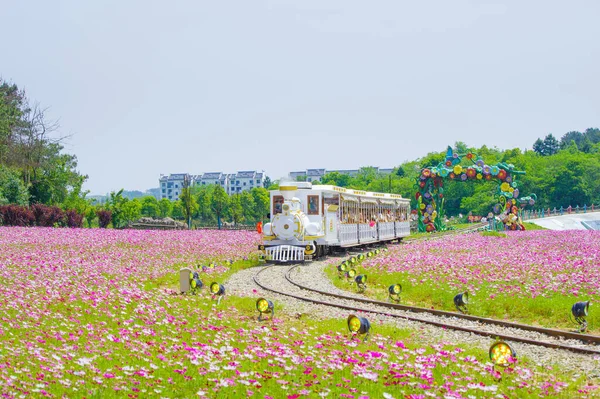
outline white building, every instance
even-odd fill
[[[185,178],[193,185],[193,176],[186,173],[181,173],[179,174],[161,175],[159,179],[160,194],[160,198],[166,198],[170,200],[178,200],[181,190],[184,186]]]
[[[337,170],[315,169],[308,169],[304,171],[298,171],[290,172],[289,175],[291,180],[296,181],[300,180],[310,182],[318,181],[322,181],[322,179],[327,173],[336,172],[347,175],[354,176],[358,175],[359,171],[358,169],[350,170]],[[389,174],[393,172],[393,168],[383,168],[375,167],[377,173],[384,174]]]
[[[229,180],[230,194],[239,193],[250,190],[253,188],[264,187],[265,176],[264,172],[250,171],[238,171],[235,175],[230,175]]]
[[[195,175],[181,174],[161,175],[159,179],[160,193],[160,198],[166,198],[170,200],[178,200],[183,186],[184,178],[188,178],[191,185],[200,186],[214,185],[215,184],[219,185],[229,194],[240,193],[244,191],[248,191],[256,187],[264,187],[264,184],[266,176],[264,172],[252,171],[240,171],[233,174],[228,174],[221,172],[212,172]]]

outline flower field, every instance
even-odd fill
[[[221,281],[230,273],[253,263],[242,259],[253,256],[258,240],[257,233],[208,231],[168,232],[27,228],[0,228],[0,397],[173,398],[316,398],[320,397],[369,398],[388,398],[573,397],[594,397],[599,389],[581,376],[536,366],[526,360],[521,360],[498,373],[487,360],[487,354],[463,344],[446,342],[424,344],[418,331],[401,330],[376,323],[369,341],[364,343],[348,337],[345,320],[300,320],[287,316],[280,303],[276,303],[278,317],[273,321],[257,323],[254,298],[227,297],[218,305],[205,293],[198,295],[176,295],[168,287],[177,287],[179,267],[215,261],[218,266],[200,273],[204,282]],[[237,261],[231,266],[223,262],[230,259]]]
[[[370,285],[366,294],[383,298],[387,297],[387,288],[390,284],[399,283],[403,285],[402,302],[420,306],[454,310],[452,299],[455,294],[467,290],[471,296],[470,310],[471,314],[502,318],[508,318],[550,326],[575,327],[569,318],[572,304],[578,301],[592,300],[590,326],[591,332],[600,332],[600,318],[593,307],[600,295],[600,233],[592,231],[559,231],[539,230],[495,235],[472,234],[452,236],[437,240],[412,242],[405,245],[391,246],[388,252],[367,260],[360,265],[359,271],[368,274]]]

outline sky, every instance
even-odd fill
[[[3,0],[0,10],[0,76],[26,90],[28,98],[49,108],[49,117],[60,120],[60,134],[70,135],[64,150],[77,156],[80,172],[89,176],[85,186],[94,195],[120,189],[143,190],[157,186],[160,174],[250,170],[263,170],[274,180],[305,168],[354,169],[363,166],[393,167],[462,140],[466,145],[529,149],[537,138],[552,133],[559,139],[566,132],[600,126],[600,1],[357,1],[353,0],[241,1],[190,1],[114,0],[92,1]]]

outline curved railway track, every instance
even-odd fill
[[[444,311],[415,307],[332,293],[308,287],[292,280],[290,273],[301,265],[293,265],[286,271],[285,278],[289,283],[305,292],[314,294],[313,297],[301,296],[282,291],[274,287],[269,287],[260,282],[260,275],[275,266],[266,266],[253,276],[254,282],[263,290],[315,304],[323,305],[355,312],[363,312],[431,325],[442,328],[455,330],[487,337],[498,338],[509,341],[563,350],[590,355],[600,355],[600,349],[596,348],[600,341],[600,337],[560,330],[550,329],[486,318]],[[536,333],[546,336],[550,340],[543,340],[528,338],[514,334],[485,330],[485,326],[493,326],[508,330],[513,329]],[[560,343],[561,339],[577,340],[584,342],[586,346],[576,346]],[[477,322],[483,328],[473,328],[461,324],[461,322]],[[418,317],[418,313],[425,313],[436,316],[433,320],[425,318]],[[314,296],[324,296],[334,299],[334,301],[325,301]],[[371,308],[364,307],[365,304],[371,306]],[[341,299],[346,303],[340,303]]]

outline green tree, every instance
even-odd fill
[[[0,205],[7,204],[27,205],[29,201],[29,194],[25,186],[16,171],[10,169],[4,166],[0,165]]]
[[[172,202],[166,198],[162,198],[158,203],[159,212],[159,216],[163,218],[168,217],[170,216],[172,212],[173,206]]]
[[[240,203],[242,210],[243,216],[243,220],[247,223],[252,222],[256,220],[255,212],[255,208],[254,197],[250,191],[245,191],[240,194]]]
[[[126,225],[139,219],[141,216],[142,205],[140,201],[136,198],[132,200],[125,198],[125,201],[122,206],[122,214],[124,225]]]
[[[244,220],[244,214],[241,201],[241,194],[233,194],[229,199],[229,212],[235,225],[237,225]]]
[[[184,212],[184,216],[189,228],[191,228],[191,222],[192,216],[198,212],[198,204],[196,200],[196,196],[192,195],[191,188],[187,187],[188,188],[182,188],[179,199],[180,198],[183,208]]]
[[[160,213],[159,203],[157,199],[153,196],[146,196],[141,199],[141,215],[149,217],[157,217]]]
[[[123,188],[117,192],[111,192],[106,205],[108,210],[112,211],[112,223],[114,228],[122,228],[126,226],[127,222],[126,217],[124,213],[124,205],[128,200],[122,196]]]
[[[254,216],[262,222],[267,216],[270,212],[270,196],[268,191],[264,188],[254,188],[250,191],[253,197],[254,209]]]
[[[173,219],[181,220],[185,218],[185,214],[182,202],[179,200],[173,201],[173,205],[171,214]]]
[[[225,191],[220,185],[216,185],[211,200],[211,206],[217,218],[218,227],[220,230],[222,218],[228,210],[229,201],[229,197]]]

